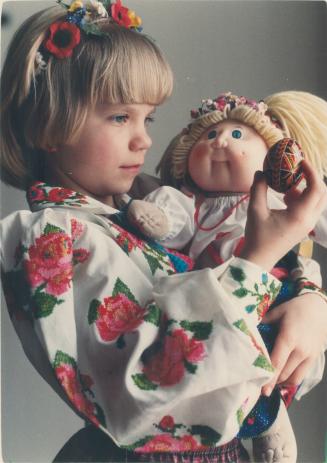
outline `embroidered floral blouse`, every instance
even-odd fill
[[[2,247],[1,262],[6,300],[11,317],[24,348],[34,365],[61,396],[68,400],[78,414],[104,430],[121,446],[139,452],[196,450],[220,445],[232,439],[237,433],[243,420],[259,397],[261,386],[271,378],[273,371],[266,348],[256,327],[260,317],[260,304],[268,300],[273,301],[279,289],[279,281],[250,262],[235,257],[219,268],[179,273],[191,267],[191,261],[150,241],[144,240],[122,227],[123,217],[118,211],[93,199],[64,188],[50,187],[43,183],[36,183],[28,192],[31,211],[17,211],[1,221]]]

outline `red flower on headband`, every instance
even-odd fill
[[[116,3],[111,5],[111,16],[114,21],[118,24],[127,28],[131,27],[132,25],[132,21],[129,15],[129,9],[121,5],[121,0],[117,0]]]
[[[72,51],[80,41],[80,30],[75,24],[65,21],[59,21],[50,25],[49,30],[49,36],[44,43],[44,47],[53,55],[60,59],[68,57],[72,55]]]

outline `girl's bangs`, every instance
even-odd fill
[[[115,37],[116,40],[120,40],[122,46],[118,47],[114,42],[111,47],[104,47],[102,50],[102,57],[100,66],[95,65],[94,69],[96,74],[92,80],[94,87],[94,103],[103,102],[115,104],[119,103],[132,104],[143,104],[158,105],[164,102],[166,98],[170,96],[172,92],[173,82],[172,72],[169,65],[160,53],[147,38],[138,33],[133,33],[134,37],[124,37],[123,41],[120,37]],[[119,49],[119,53],[114,52]]]

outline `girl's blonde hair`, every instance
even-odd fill
[[[140,103],[154,105],[161,104],[172,92],[173,79],[171,68],[155,43],[146,35],[109,22],[102,27],[103,35],[99,36],[81,33],[81,40],[69,58],[59,59],[50,54],[46,68],[37,74],[36,55],[47,33],[49,26],[56,21],[65,19],[67,13],[61,6],[55,6],[37,13],[26,20],[16,33],[9,48],[3,68],[1,82],[1,169],[2,179],[7,183],[18,188],[26,189],[30,182],[36,179],[42,181],[42,167],[47,149],[73,140],[82,128],[89,110],[99,103]]]
[[[161,160],[156,169],[160,176],[163,183],[179,188],[185,183],[192,188],[196,187],[188,175],[188,157],[194,145],[209,127],[225,120],[231,120],[238,121],[253,128],[263,139],[269,148],[282,138],[287,137],[296,139],[301,146],[306,157],[317,169],[322,176],[327,174],[327,102],[320,98],[307,92],[291,91],[287,91],[274,94],[266,98],[256,107],[244,104],[240,104],[234,107],[227,106],[222,110],[213,110],[199,116],[177,135],[173,139],[167,147]],[[257,109],[261,106],[265,111]]]

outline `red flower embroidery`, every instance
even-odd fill
[[[72,55],[73,50],[80,41],[80,30],[75,24],[64,21],[59,21],[50,25],[49,30],[49,36],[44,43],[44,47],[53,55],[60,59],[68,57]]]
[[[58,187],[59,188],[54,188],[50,189],[48,196],[48,201],[53,202],[63,202],[68,198],[75,195],[76,194],[72,190]]]
[[[97,308],[98,316],[96,323],[101,339],[105,341],[111,341],[115,340],[125,333],[133,331],[142,323],[146,310],[142,308],[123,294],[119,294],[115,296],[105,298],[102,304]]]
[[[257,310],[258,315],[260,319],[261,320],[264,316],[268,310],[271,302],[270,296],[268,294],[264,294],[263,298],[258,305]]]
[[[129,253],[134,249],[138,248],[142,250],[142,248],[143,250],[145,245],[143,241],[134,235],[130,233],[129,233],[120,227],[116,225],[113,227],[116,228],[120,232],[117,238],[116,239],[117,244],[120,246]]]
[[[94,415],[95,411],[94,404],[89,400],[87,398],[83,392],[81,383],[77,376],[76,369],[72,365],[66,364],[61,364],[55,368],[55,372],[59,382],[65,391],[68,397],[77,409],[79,411],[88,417],[94,424],[99,425],[99,422]],[[92,379],[83,374],[83,380],[86,379],[88,384],[92,384]]]
[[[159,428],[163,429],[164,430],[173,430],[175,425],[175,423],[173,417],[169,415],[167,415],[163,417],[159,423]]]
[[[68,290],[73,273],[72,264],[72,243],[70,237],[63,233],[49,233],[37,238],[34,245],[30,246],[28,252],[30,260],[23,261],[32,288],[44,283],[46,284],[46,292],[53,295],[59,295]]]
[[[39,183],[35,185],[31,186],[28,191],[28,200],[29,202],[38,201],[42,201],[46,199],[46,197],[44,191],[39,187]]]
[[[194,338],[189,339],[184,330],[180,329],[177,329],[165,337],[163,348],[158,354],[154,355],[144,367],[143,372],[151,382],[159,383],[162,386],[170,386],[176,384],[181,381],[185,373],[185,360],[191,363],[195,363],[201,361],[205,355],[205,349],[203,343],[194,339]]]
[[[121,26],[128,28],[132,25],[132,21],[128,14],[129,13],[129,9],[121,5],[121,0],[117,0],[116,3],[111,5],[111,16],[115,22]]]
[[[80,237],[82,235],[84,227],[83,227],[82,223],[78,222],[75,218],[71,219],[71,223],[72,237],[73,241],[74,241]]]
[[[186,435],[180,438],[176,438],[169,434],[162,434],[153,437],[152,439],[147,442],[144,446],[136,448],[134,452],[143,452],[147,453],[151,452],[163,452],[182,451],[195,450],[201,448],[196,441],[191,435]]]

